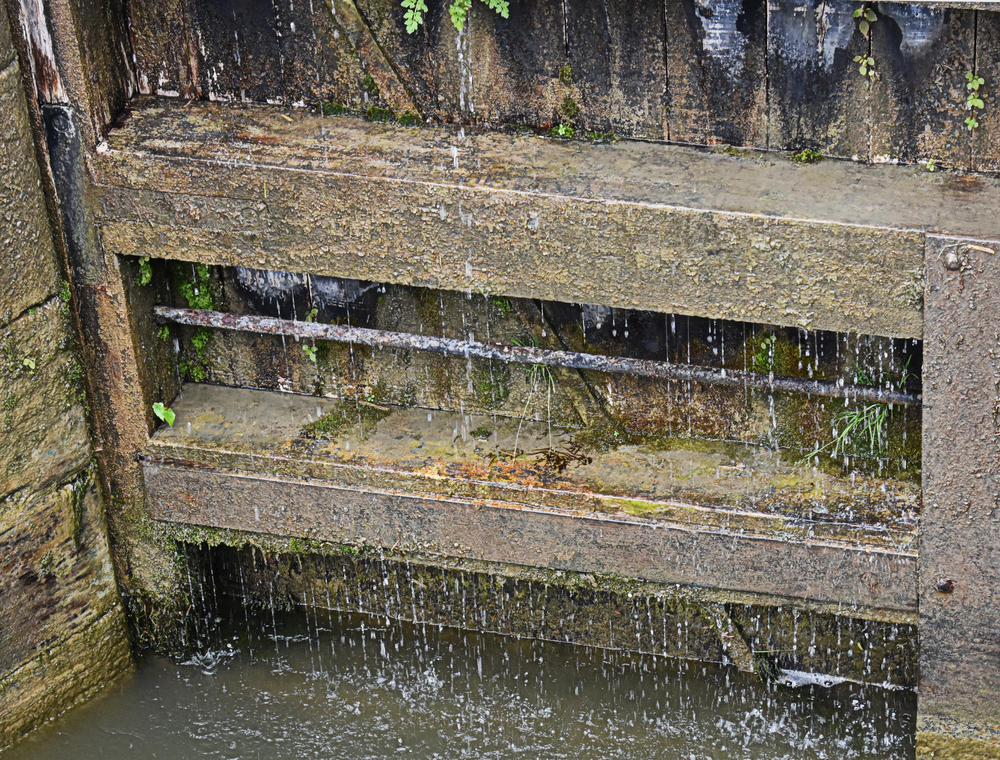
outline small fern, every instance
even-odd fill
[[[413,34],[424,21],[428,8],[424,0],[401,0],[401,4],[405,11],[404,18],[407,32]],[[451,20],[454,26],[460,33],[463,29],[472,6],[472,0],[453,0],[448,9]],[[509,0],[482,0],[490,9],[495,11],[505,19],[509,18]]]

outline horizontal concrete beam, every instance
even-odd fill
[[[836,160],[801,167],[776,154],[724,154],[677,146],[637,142],[602,145],[499,134],[461,136],[443,129],[410,129],[344,117],[326,119],[298,110],[147,99],[136,101],[125,126],[112,132],[96,158],[103,205],[99,213],[104,246],[112,253],[315,273],[352,278],[787,325],[921,338],[924,240],[926,231],[962,232],[979,238],[1000,239],[1000,179],[923,172],[913,167],[860,165]]]
[[[348,488],[326,482],[207,469],[182,462],[147,462],[143,466],[150,516],[163,521],[416,552],[589,573],[613,574],[660,583],[678,583],[741,592],[769,594],[848,606],[911,614],[916,608],[916,553],[859,547],[831,542],[778,538],[615,515],[586,514],[493,501],[400,493],[377,488]]]

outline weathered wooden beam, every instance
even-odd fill
[[[924,352],[923,474],[924,498],[921,518],[920,583],[920,717],[918,729],[960,737],[973,757],[969,738],[994,738],[1000,697],[1000,499],[1000,318],[1000,288],[1000,251],[994,252],[985,241],[936,236],[928,238],[926,336]]]
[[[590,573],[612,573],[655,582],[691,584],[724,590],[768,594],[848,606],[862,614],[865,607],[904,615],[915,610],[916,554],[816,540],[792,540],[717,529],[705,529],[620,515],[585,514],[485,500],[393,492],[379,487],[376,479],[369,488],[344,487],[330,482],[198,468],[183,462],[166,465],[149,461],[143,465],[149,514],[157,520],[398,550]]]
[[[921,338],[924,231],[947,231],[1000,241],[1000,179],[969,178],[899,166],[864,166],[834,160],[803,168],[776,154],[723,155],[685,147],[636,142],[601,145],[498,134],[467,136],[443,129],[409,129],[346,118],[325,119],[296,110],[139,100],[122,129],[113,132],[98,159],[102,201],[99,224],[106,249],[113,253],[322,274],[353,278],[807,327]]]

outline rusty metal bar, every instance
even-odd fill
[[[807,380],[739,370],[707,368],[657,361],[510,345],[494,344],[339,325],[331,325],[250,315],[238,315],[214,311],[156,306],[153,313],[157,321],[232,330],[293,336],[358,344],[378,348],[396,348],[520,363],[553,366],[736,387],[853,399],[861,401],[914,405],[920,403],[921,395],[895,390],[846,384],[842,381]]]

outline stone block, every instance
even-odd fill
[[[89,441],[75,359],[68,345],[71,336],[65,305],[58,299],[53,299],[0,330],[0,496],[27,487],[38,490],[64,480],[68,474],[84,468],[90,456]],[[7,510],[0,507],[0,516]]]
[[[29,307],[40,303],[57,290],[59,279],[57,263],[26,104],[21,86],[20,69],[15,63],[0,72],[0,173],[5,179],[0,185],[0,325],[5,324]],[[3,40],[0,36],[0,57],[3,57]]]

